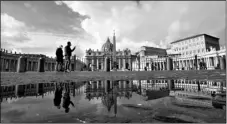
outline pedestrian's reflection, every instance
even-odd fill
[[[56,83],[56,87],[54,100],[54,104],[59,110],[61,108],[60,103],[61,105],[61,101],[63,88],[60,84],[59,87]]]
[[[63,98],[63,106],[61,107],[65,108],[65,113],[68,113],[70,109],[69,107],[70,103],[74,108],[74,104],[71,100],[70,97],[70,93],[69,84],[66,84],[65,87],[65,92]]]

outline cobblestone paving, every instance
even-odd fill
[[[49,82],[56,82],[69,80],[70,81],[78,81],[93,80],[114,79],[120,80],[123,79],[142,79],[140,80],[159,78],[164,79],[162,78],[173,79],[180,79],[178,78],[187,79],[210,80],[219,81],[225,81],[226,77],[226,70],[203,70],[199,71],[193,70],[186,70],[184,71],[146,71],[148,72],[143,71],[137,72],[133,71],[121,72],[73,72],[69,73],[57,72],[46,72],[42,73],[34,72],[18,73],[10,72],[12,73],[6,72],[1,72],[1,85],[20,84],[32,83]]]

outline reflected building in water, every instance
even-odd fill
[[[104,81],[91,81],[87,82],[86,87],[86,99],[90,100],[89,101],[96,98],[97,99],[101,98],[102,104],[107,107],[107,110],[110,111],[113,105],[114,107],[114,111],[116,116],[117,110],[117,97],[121,98],[124,97],[128,99],[132,97],[132,81],[116,81],[106,80]]]
[[[201,92],[209,94],[214,91],[217,92],[221,91],[225,91],[226,89],[226,84],[225,82],[211,81],[190,80],[182,79],[169,80],[165,79],[157,79],[155,80],[133,80],[133,84],[135,84],[139,90],[141,94],[145,94],[145,91],[148,90],[158,90],[167,89],[171,90],[175,89],[179,89],[190,92]]]
[[[17,85],[5,86],[1,86],[1,101],[5,98],[7,101],[9,97],[11,100],[21,98],[21,97],[34,96],[39,97],[39,96],[43,97],[49,94],[53,94],[56,89],[56,86],[59,84],[57,83],[40,83],[36,84],[29,84]],[[76,83],[72,82],[74,83],[61,83],[64,84],[69,84],[70,86],[70,94],[71,94],[75,97],[77,95],[82,93],[83,91],[81,86],[76,86]]]

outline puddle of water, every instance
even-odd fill
[[[117,81],[105,80],[103,81],[91,81],[79,82],[57,83],[45,83],[21,85],[1,86],[1,122],[14,123],[16,122],[23,123],[33,122],[38,123],[76,123],[99,122],[143,122],[140,120],[144,120],[147,122],[154,122],[155,119],[160,121],[169,119],[168,117],[156,116],[150,112],[155,109],[158,109],[168,107],[170,99],[165,101],[165,98],[169,98],[170,90],[178,90],[174,92],[181,92],[190,94],[198,94],[198,90],[203,96],[209,96],[208,89],[217,88],[219,85],[218,81],[213,87],[212,82],[200,82],[200,86],[193,81],[177,80],[129,80]],[[174,104],[178,106],[191,109],[190,105],[180,105]],[[189,122],[189,121],[178,119],[173,122]],[[152,115],[154,120],[147,120],[149,114]],[[203,99],[195,97],[193,100]],[[212,100],[206,97],[205,100]]]

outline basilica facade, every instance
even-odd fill
[[[113,38],[113,42],[112,44],[109,38],[109,36],[106,41],[102,46],[100,51],[97,49],[96,51],[91,49],[86,50],[86,64],[89,70],[90,69],[92,71],[106,71],[119,70],[117,71],[124,70],[132,70],[132,57],[131,52],[129,49],[125,49],[121,51],[120,50],[116,51],[116,39],[115,34],[114,32]]]

